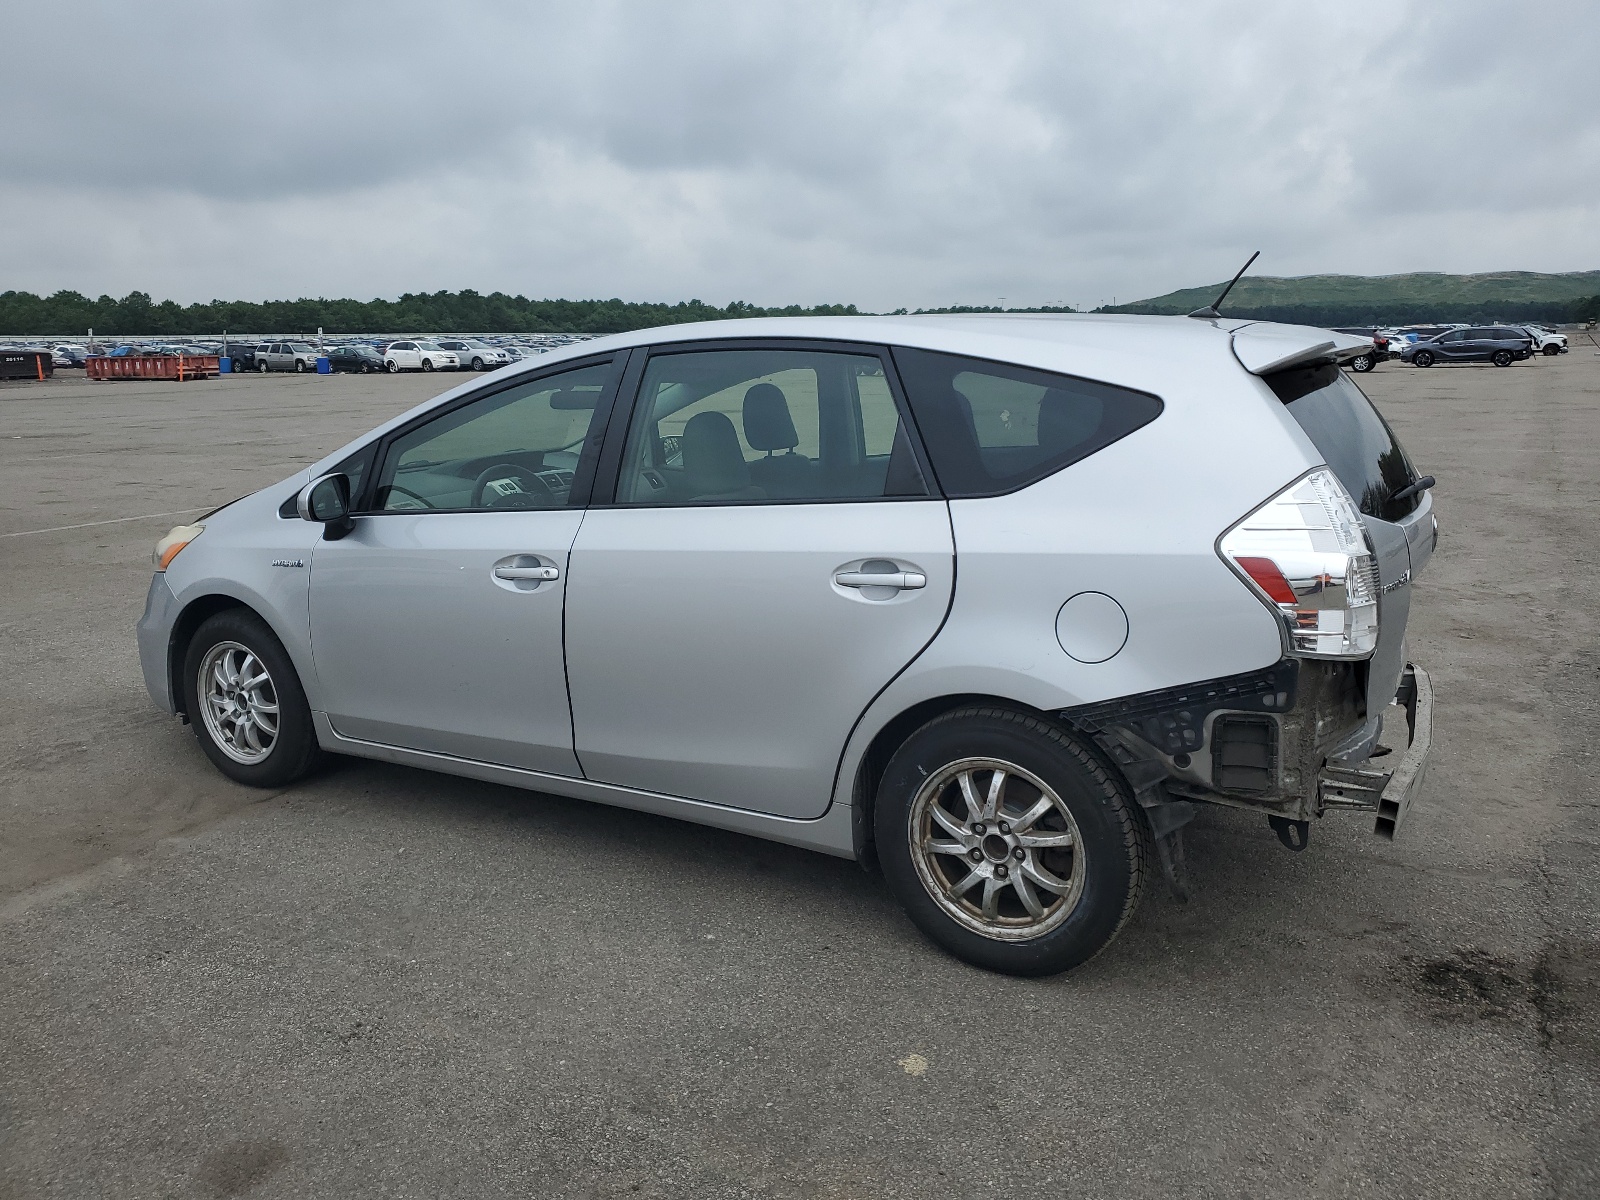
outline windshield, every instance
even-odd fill
[[[312,348],[308,344],[300,343],[291,343],[289,347],[292,352],[297,353],[308,353],[312,352]]]
[[[1397,502],[1390,497],[1416,480],[1415,470],[1392,430],[1354,382],[1335,364],[1286,370],[1265,378],[1353,498],[1363,514],[1394,522],[1413,512],[1421,502],[1421,493]]]
[[[418,341],[416,344],[419,349],[427,351],[441,351],[443,348],[436,343],[428,341]]]

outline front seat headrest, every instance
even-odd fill
[[[746,440],[753,449],[769,452],[780,450],[791,450],[798,446],[799,441],[785,395],[775,384],[759,382],[748,389],[743,399],[743,422]]]
[[[682,435],[681,450],[683,469],[691,494],[698,497],[736,492],[751,486],[751,477],[732,421],[726,414],[715,410],[698,413],[687,422]]]

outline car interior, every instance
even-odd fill
[[[623,504],[670,505],[705,503],[778,502],[927,495],[927,490],[879,359],[875,356],[803,351],[716,351],[659,354],[651,358],[641,390],[616,498]]]
[[[447,413],[392,441],[379,475],[372,511],[522,509],[565,507],[568,502],[580,450],[591,423],[610,368],[604,365],[581,369],[495,393]]]

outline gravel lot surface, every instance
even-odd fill
[[[1600,359],[1577,337],[1572,354],[1506,369],[1382,367],[1361,379],[1437,486],[1444,539],[1414,599],[1410,652],[1434,673],[1436,742],[1429,781],[1398,842],[1375,841],[1367,818],[1334,815],[1315,826],[1308,853],[1286,853],[1260,818],[1208,811],[1190,829],[1194,899],[1182,906],[1158,890],[1113,948],[1073,975],[1034,982],[986,976],[921,941],[879,883],[850,863],[635,813],[350,759],[281,795],[235,788],[209,766],[189,733],[146,699],[133,646],[154,540],[173,523],[282,476],[457,378],[245,377],[181,384],[0,384],[0,1196],[1076,1197],[1213,1196],[1592,1196],[1600,1194],[1600,593]]]

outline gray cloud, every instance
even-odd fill
[[[212,2],[153,0],[139,6],[62,0],[13,14],[10,42],[54,47],[0,75],[1,287],[121,293],[136,286],[172,298],[369,295],[461,287],[548,295],[859,302],[870,307],[986,302],[1099,304],[1223,278],[1258,245],[1265,273],[1591,268],[1600,263],[1600,32],[1581,3],[1517,11],[1489,3],[1190,4],[734,3],[633,4]]]

